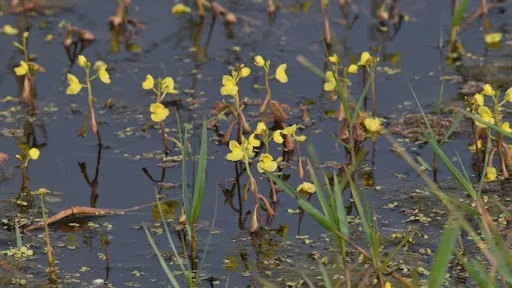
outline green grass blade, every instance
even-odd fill
[[[147,238],[155,254],[156,254],[161,266],[163,269],[166,275],[173,286],[174,287],[179,288],[181,287],[178,283],[172,272],[170,270],[168,266],[157,247],[156,244],[150,234],[145,224],[143,224],[143,228],[145,232]]]
[[[446,272],[447,272],[450,260],[452,257],[455,247],[457,236],[459,232],[460,226],[460,220],[457,216],[453,216],[448,218],[447,224],[445,228],[441,237],[436,255],[432,266],[428,284],[428,288],[437,288],[441,287],[444,281]]]
[[[510,139],[512,139],[512,133],[506,131],[502,129],[502,128],[488,122],[487,122],[477,115],[475,115],[464,110],[460,108],[457,110],[466,116],[469,117],[478,122],[481,123],[487,127],[505,136]]]
[[[340,183],[335,173],[334,175],[334,198],[335,200],[338,224],[340,231],[340,232],[344,237],[348,238],[349,236],[349,228],[348,219],[345,207],[343,201],[343,192],[341,188]]]
[[[306,200],[296,194],[294,189],[290,187],[287,183],[270,173],[266,173],[270,179],[284,191],[289,195],[296,200],[298,204],[305,212],[309,214],[323,227],[330,232],[335,233],[337,232],[337,227],[336,223],[328,218],[323,214],[316,208]]]
[[[491,283],[489,278],[488,280],[487,274],[485,269],[479,261],[471,260],[470,263],[461,255],[459,255],[459,260],[463,266],[465,270],[469,275],[471,279],[477,283],[479,287],[484,288],[492,288],[496,287],[496,283]]]
[[[452,29],[460,25],[464,19],[464,16],[468,7],[470,1],[468,0],[463,0],[459,2],[459,3],[456,10],[455,11],[452,20],[451,27]]]
[[[207,159],[207,133],[206,124],[204,121],[203,125],[201,139],[200,157],[198,167],[196,178],[194,184],[194,191],[192,201],[191,208],[188,225],[194,225],[199,217],[205,190],[206,177]]]

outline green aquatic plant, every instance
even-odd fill
[[[40,198],[41,204],[41,208],[44,225],[44,231],[46,247],[46,252],[48,260],[48,265],[47,272],[49,277],[50,283],[55,284],[57,283],[58,279],[57,271],[55,265],[56,261],[55,260],[55,252],[53,247],[51,244],[49,231],[48,224],[48,218],[46,213],[46,209],[44,205],[44,197],[48,192],[46,188],[41,188],[36,192]]]
[[[258,55],[254,57],[254,64],[258,67],[263,68],[264,72],[264,87],[266,91],[266,96],[260,108],[259,112],[262,113],[265,111],[267,106],[271,101],[272,93],[270,88],[270,84],[269,80],[273,78],[277,79],[281,83],[288,83],[288,77],[286,73],[287,64],[281,64],[277,67],[274,75],[269,75],[270,65],[270,60],[265,60],[262,56]]]
[[[77,62],[78,66],[84,69],[85,73],[85,79],[84,77],[85,84],[82,84],[76,76],[70,73],[67,73],[68,86],[66,90],[66,94],[71,95],[77,95],[84,86],[87,90],[89,114],[89,118],[86,118],[79,135],[83,136],[85,133],[85,129],[87,122],[89,122],[92,133],[97,136],[97,142],[100,147],[102,145],[102,141],[96,118],[95,112],[93,104],[97,99],[93,95],[91,82],[97,78],[105,84],[110,84],[111,82],[110,76],[107,70],[107,64],[102,61],[96,61],[92,67],[96,72],[96,74],[91,76],[91,63],[82,55],[78,55]]]

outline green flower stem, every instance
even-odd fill
[[[92,95],[92,88],[90,74],[90,64],[88,63],[84,68],[86,75],[86,83],[88,94],[88,102],[90,118],[91,124],[90,122],[92,132],[97,136],[98,145],[101,146],[102,144],[101,136],[99,131],[95,117],[95,111],[93,105],[94,98]]]
[[[259,112],[262,113],[265,111],[266,107],[270,101],[271,99],[271,91],[269,83],[269,69],[266,65],[264,68],[265,72],[265,86],[266,92],[267,94],[265,99],[260,108]]]

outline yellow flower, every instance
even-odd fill
[[[296,124],[289,126],[282,130],[282,133],[286,135],[293,135],[291,136],[295,135],[296,130],[297,128]]]
[[[484,96],[480,93],[476,93],[474,96],[474,98],[476,102],[479,106],[483,106],[484,104]]]
[[[77,78],[73,75],[69,73],[67,73],[67,78],[69,86],[67,87],[66,94],[70,95],[74,95],[80,93],[78,92],[82,89],[82,85]]]
[[[284,142],[284,140],[282,136],[282,134],[283,130],[276,130],[273,134],[273,139],[276,143],[280,144]]]
[[[358,64],[359,65],[363,66],[367,66],[371,64],[373,60],[373,59],[369,52],[365,51],[361,53],[360,60]]]
[[[309,193],[312,194],[316,192],[316,188],[314,184],[307,182],[303,182],[303,183],[299,185],[296,189],[297,192],[305,193]]]
[[[504,122],[501,127],[501,128],[507,132],[512,133],[512,128],[511,130],[509,122]]]
[[[235,80],[232,76],[226,75],[224,75],[222,81],[223,86],[222,86],[220,91],[221,95],[228,95],[235,96],[238,92],[238,87]]]
[[[261,143],[261,141],[255,138],[256,134],[257,133],[252,133],[249,137],[248,141],[251,146],[255,147],[259,147]]]
[[[488,96],[494,96],[495,94],[495,92],[490,84],[485,84],[484,86],[483,84],[482,90],[483,88],[483,93]]]
[[[372,133],[376,133],[380,131],[381,128],[380,121],[378,118],[374,117],[369,117],[364,120],[364,124],[367,130]]]
[[[264,153],[260,155],[258,165],[257,163],[257,168],[260,173],[267,172],[272,172],[276,170],[277,168],[277,162],[273,160],[273,158],[270,154],[266,153]]]
[[[268,130],[264,122],[259,122],[257,125],[255,132],[255,134],[259,134],[260,135],[264,133]]]
[[[248,157],[252,157],[253,155],[252,150],[253,152],[253,147],[248,143],[246,139],[242,139],[242,144],[240,145],[237,141],[233,140],[232,139],[229,143],[229,147],[231,151],[231,152],[226,155],[226,159],[235,162],[244,159],[245,161]]]
[[[148,90],[152,89],[154,86],[154,78],[149,74],[147,74],[145,80],[142,84],[143,89]]]
[[[37,160],[39,158],[40,152],[38,149],[39,148],[32,148],[28,151],[28,155],[29,159],[33,160]]]
[[[162,87],[165,92],[169,94],[176,94],[179,92],[173,88],[175,88],[175,84],[173,78],[171,77],[167,77],[162,80]]]
[[[336,86],[336,82],[335,77],[332,71],[327,71],[325,75],[328,80],[324,83],[323,88],[326,91],[333,91]]]
[[[18,29],[14,28],[10,25],[4,25],[3,30],[3,32],[7,35],[16,35],[18,33]]]
[[[478,109],[478,113],[482,119],[482,120],[491,124],[493,124],[495,123],[495,119],[494,119],[491,111],[485,106],[480,106]],[[475,121],[476,124],[481,127],[485,127],[487,126],[483,124],[478,121]]]
[[[159,122],[165,120],[170,113],[168,109],[163,105],[160,103],[152,103],[150,106],[151,117],[152,121],[157,122]]]
[[[332,56],[328,57],[328,59],[329,61],[334,63],[337,64],[339,60],[339,58],[337,54],[335,52]]]
[[[505,97],[504,95],[505,100],[510,101],[508,102],[512,102],[512,87],[510,88],[505,92]]]
[[[244,78],[250,75],[251,71],[252,70],[248,67],[242,67],[240,71],[240,74],[239,74],[241,78]]]
[[[287,64],[282,64],[278,66],[276,70],[275,76],[278,81],[282,83],[286,83],[288,82],[288,78],[285,71],[287,67]]]
[[[350,74],[356,74],[358,70],[358,66],[354,64],[352,64],[347,68],[347,72]]]
[[[110,84],[111,80],[110,81],[110,76],[106,69],[107,67],[106,63],[101,62],[105,65],[99,65],[97,66],[95,63],[95,68],[98,67],[97,71],[98,70],[97,74],[101,81],[106,84]],[[100,62],[99,60],[97,63]]]
[[[484,40],[486,44],[490,45],[499,43],[502,39],[503,37],[503,33],[497,32],[493,33],[488,33],[484,35]]]
[[[172,7],[171,12],[173,14],[178,14],[176,15],[189,13],[191,12],[191,8],[181,3],[178,3]]]
[[[295,135],[294,140],[298,142],[303,142],[307,140],[307,137],[304,135],[298,135],[300,136],[296,136]]]
[[[86,57],[82,56],[84,55],[79,55],[77,60],[77,64],[81,67],[85,67],[87,63],[87,61]]]
[[[386,282],[384,288],[392,288],[392,286],[390,282]]]
[[[258,55],[254,57],[254,64],[259,67],[263,67],[265,65],[265,61],[263,57],[259,55]]]
[[[497,177],[496,168],[491,166],[488,166],[486,169],[486,171],[484,181],[487,182],[491,182],[495,180],[496,180]]]
[[[20,61],[20,65],[14,68],[14,71],[17,76],[21,76],[27,74],[29,70],[29,68],[28,64],[24,61]]]

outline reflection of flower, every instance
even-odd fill
[[[165,120],[170,113],[168,109],[165,106],[160,103],[153,103],[150,105],[151,119],[155,122],[159,122]]]
[[[485,43],[489,45],[495,44],[499,43],[502,39],[503,37],[503,33],[497,32],[493,33],[489,33],[485,34],[484,39]]]
[[[4,25],[3,30],[3,32],[7,35],[16,35],[18,33],[18,29],[14,28],[10,25],[6,24],[8,25]]]
[[[496,180],[497,177],[496,168],[491,166],[489,166],[486,168],[485,179],[483,179],[487,182],[491,182],[495,180]]]
[[[307,182],[303,182],[303,183],[299,185],[296,189],[297,192],[304,193],[308,193],[312,194],[316,192],[316,188],[314,184]]]
[[[369,117],[371,118],[367,118],[364,120],[364,124],[367,130],[372,133],[377,133],[379,132],[381,128],[380,121],[378,118],[374,117]]]
[[[264,153],[260,155],[258,165],[257,163],[257,168],[260,173],[263,173],[264,171],[268,172],[272,172],[276,170],[277,168],[277,162],[273,160],[273,158],[270,154],[266,153]]]
[[[74,95],[78,93],[79,93],[80,89],[81,91],[82,85],[77,78],[73,75],[69,73],[67,74],[67,78],[69,86],[67,87],[66,94],[70,95]]]
[[[285,71],[287,67],[287,64],[282,64],[277,67],[275,76],[277,80],[281,82],[281,83],[285,83],[288,82],[288,78]]]
[[[178,15],[183,14],[189,13],[191,12],[191,8],[181,3],[177,3],[179,4],[174,5],[171,10],[171,13],[174,14]]]
[[[259,55],[258,55],[254,57],[254,64],[259,67],[263,67],[265,65],[265,61],[263,57]]]
[[[152,89],[154,86],[154,78],[149,74],[147,75],[146,76],[145,80],[142,84],[143,89],[148,90]]]
[[[336,82],[335,77],[332,71],[327,71],[325,74],[326,79],[327,77],[327,82],[324,83],[323,88],[326,91],[333,91],[336,86]]]
[[[478,113],[482,119],[482,120],[491,124],[493,124],[495,123],[495,119],[494,119],[492,114],[490,110],[485,106],[480,106],[478,109]],[[475,121],[476,124],[481,127],[486,127],[486,125],[485,125],[479,121]]]
[[[31,148],[28,152],[29,159],[33,160],[37,160],[39,158],[40,152],[38,149],[39,148]]]
[[[224,75],[222,81],[223,86],[221,88],[220,92],[222,95],[226,95],[235,96],[238,92],[238,87],[235,80],[232,76],[226,75]]]
[[[27,74],[29,70],[29,68],[28,64],[24,61],[20,61],[20,65],[14,68],[14,71],[17,76],[21,76]]]

